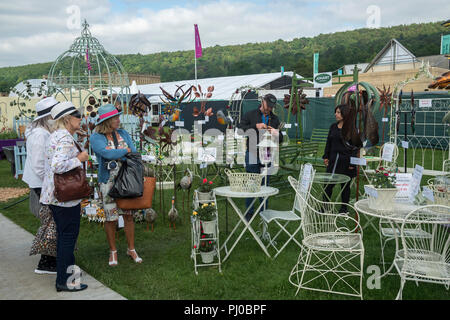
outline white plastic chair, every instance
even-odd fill
[[[276,258],[291,241],[295,242],[300,248],[301,246],[300,241],[295,238],[298,232],[301,231],[301,217],[296,212],[300,213],[302,209],[301,202],[297,195],[295,195],[292,209],[288,211],[283,211],[267,209],[259,213],[263,221],[263,235],[266,235],[268,242],[267,249],[273,247],[276,252],[273,258]],[[308,163],[301,166],[299,178],[303,183],[299,186],[299,192],[303,195],[304,199],[308,199],[315,173],[315,171],[311,164]],[[272,220],[279,228],[278,232],[272,238],[270,235],[265,229]],[[292,222],[298,222],[298,225],[294,231],[290,232],[287,228],[288,224]],[[283,233],[283,232],[287,234],[288,238],[283,244],[276,242]]]
[[[441,205],[429,205],[421,207],[410,212],[405,218],[401,226],[400,233],[403,248],[396,253],[394,264],[401,278],[401,285],[396,299],[402,299],[402,293],[406,280],[412,280],[416,282],[425,282],[441,284],[445,285],[448,291],[450,284],[450,207]],[[408,234],[408,230],[416,230],[425,235],[412,237]]]
[[[301,211],[302,221],[302,229],[304,237],[302,241],[302,248],[297,261],[293,268],[289,277],[289,282],[298,288],[296,294],[302,289],[346,295],[362,298],[362,288],[364,253],[362,229],[358,221],[347,214],[337,213],[342,203],[332,202],[323,202],[310,195],[307,202],[298,190],[298,181],[289,175],[288,179],[305,209]],[[353,206],[347,205],[349,209],[353,209],[357,213]]]

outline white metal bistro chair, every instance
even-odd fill
[[[273,258],[276,258],[291,241],[295,242],[301,248],[301,243],[296,238],[297,233],[301,230],[301,216],[296,213],[296,212],[300,213],[303,209],[301,201],[295,193],[293,206],[291,210],[287,211],[283,211],[267,209],[259,213],[262,220],[263,230],[263,234],[268,241],[266,248],[269,249],[271,246],[276,252]],[[315,170],[311,164],[308,163],[301,166],[299,177],[299,180],[302,181],[299,186],[299,191],[307,201],[310,194],[313,178],[314,180]],[[271,237],[269,232],[266,231],[267,225],[273,221],[277,225],[279,229],[275,236]],[[297,221],[296,229],[290,232],[287,228],[288,224],[292,223]],[[288,237],[288,239],[282,243],[278,240],[280,235],[284,235],[284,232]]]
[[[346,295],[362,298],[362,288],[364,253],[362,229],[358,221],[347,214],[338,213],[341,203],[325,202],[315,199],[311,194],[307,202],[298,190],[298,181],[289,175],[288,180],[305,208],[301,212],[303,237],[302,248],[297,261],[293,268],[289,277],[289,282],[298,288],[296,294],[302,289]],[[353,206],[348,205],[348,209],[352,209],[357,213]]]
[[[417,282],[425,282],[441,284],[445,285],[448,291],[450,284],[450,207],[441,205],[430,205],[421,207],[410,212],[405,218],[401,226],[400,233],[402,244],[402,249],[397,251],[394,264],[401,278],[400,288],[398,293],[396,299],[402,299],[402,293],[406,280],[411,280]],[[426,235],[412,237],[408,234],[408,230],[417,230]]]
[[[446,159],[448,160],[444,160],[443,163],[443,170],[442,170],[444,174],[450,174],[450,159]]]

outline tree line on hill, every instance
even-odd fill
[[[391,38],[395,38],[417,57],[431,55],[437,55],[440,51],[441,34],[449,33],[447,28],[441,26],[441,22],[405,25],[374,29],[365,28],[349,31],[323,34],[313,37],[296,38],[291,41],[276,40],[272,42],[210,47],[203,49],[203,56],[197,62],[198,78],[218,77],[275,72],[280,71],[280,65],[287,71],[294,71],[305,77],[311,77],[313,68],[313,54],[319,51],[319,72],[334,71],[346,64],[370,62]],[[163,52],[151,54],[128,54],[116,56],[128,73],[141,74],[160,74],[162,82],[190,79],[194,79],[194,50],[172,52]],[[48,73],[52,62],[43,63],[20,66],[0,68],[0,92],[9,92],[9,88],[24,80],[32,78],[40,78]]]

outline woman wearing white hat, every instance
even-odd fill
[[[32,245],[30,255],[41,254],[41,257],[35,272],[39,274],[56,274],[56,233],[54,221],[48,206],[41,206],[39,202],[40,195],[45,173],[44,169],[45,159],[45,146],[54,127],[49,122],[51,119],[51,109],[59,103],[54,97],[48,97],[39,101],[35,106],[37,115],[25,131],[27,155],[22,180],[27,183],[30,189],[30,211],[42,221]]]
[[[90,155],[85,151],[79,152],[72,135],[80,128],[81,118],[81,114],[71,102],[61,102],[52,109],[51,115],[55,122],[55,130],[50,136],[45,152],[46,157],[45,170],[45,175],[40,199],[43,204],[49,205],[53,215],[57,230],[57,266],[56,291],[67,291],[71,292],[83,290],[87,288],[86,284],[73,285],[70,280],[80,280],[73,277],[69,277],[75,269],[75,265],[74,248],[78,237],[80,225],[80,216],[81,210],[80,205],[81,199],[64,202],[59,202],[54,195],[54,173],[60,174],[67,172],[77,167],[81,167],[83,162],[87,161]]]
[[[103,204],[106,218],[105,229],[110,250],[109,266],[116,266],[118,263],[115,237],[116,225],[120,214],[124,220],[124,229],[128,246],[127,255],[131,257],[136,263],[142,263],[143,260],[137,254],[134,247],[134,218],[135,210],[123,210],[117,207],[115,200],[107,195],[110,190],[119,171],[121,164],[120,160],[129,152],[137,152],[130,136],[124,129],[119,129],[120,123],[119,115],[123,112],[119,112],[113,104],[106,104],[98,109],[99,117],[96,124],[96,132],[91,135],[90,141],[92,149],[95,153],[99,164],[98,175],[98,179],[103,199]]]

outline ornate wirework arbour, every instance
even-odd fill
[[[75,39],[69,50],[66,51],[59,56],[50,68],[48,80],[49,93],[55,96],[59,95],[63,95],[66,100],[72,101],[75,105],[86,106],[89,98],[91,99],[89,104],[96,107],[108,103],[112,103],[118,105],[122,108],[127,100],[128,94],[130,93],[128,76],[120,62],[112,55],[107,52],[97,39],[92,36],[89,30],[89,25],[85,20],[82,27],[81,36]],[[96,99],[94,105],[93,102],[92,98]]]

